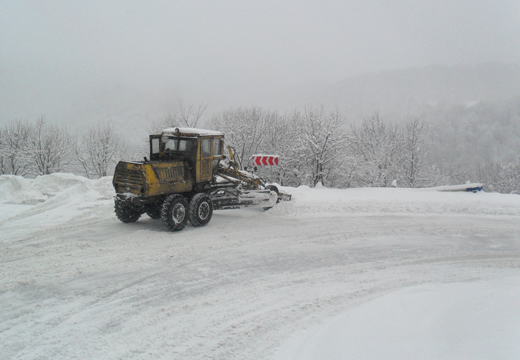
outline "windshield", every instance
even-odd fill
[[[164,136],[160,139],[164,145],[164,152],[166,153],[177,152],[190,152],[193,148],[193,146],[194,140],[190,139],[181,139],[170,137]]]

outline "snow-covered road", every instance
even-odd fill
[[[388,328],[388,324],[400,321],[396,316],[382,325],[373,320],[359,321],[375,309],[392,309],[396,294],[413,294],[427,286],[433,286],[435,295],[420,298],[427,306],[413,309],[418,317],[431,318],[429,311],[438,298],[458,299],[458,290],[470,283],[476,296],[489,288],[478,284],[498,284],[499,293],[509,297],[520,296],[520,196],[482,193],[443,193],[433,190],[385,189],[286,189],[293,194],[293,201],[281,203],[267,213],[257,209],[216,211],[211,222],[204,228],[187,227],[180,233],[166,232],[161,223],[145,216],[135,224],[121,224],[113,214],[111,179],[89,180],[71,175],[57,174],[31,180],[6,176],[0,178],[0,359],[283,359],[320,358],[320,346],[332,347],[326,358],[345,358],[345,349],[321,339],[329,331],[348,331],[348,325],[357,324],[359,343],[382,333],[405,334],[416,324],[405,318],[396,330]],[[499,338],[508,350],[499,354],[501,359],[520,359],[520,349],[512,344],[520,342],[520,305],[505,301],[504,306],[513,316],[507,335]],[[468,315],[478,324],[479,315],[476,309]],[[355,359],[372,354],[358,349]],[[397,357],[410,348],[392,349]],[[448,312],[439,312],[437,325]]]

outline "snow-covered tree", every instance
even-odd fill
[[[268,155],[278,155],[280,158],[279,165],[258,167],[258,174],[267,181],[277,183],[281,185],[298,186],[302,184],[302,180],[300,174],[303,166],[299,158],[300,144],[299,113],[287,114],[281,115],[275,112],[270,112],[264,117],[263,128],[263,140],[259,148],[260,153]]]
[[[51,124],[47,124],[42,115],[37,121],[32,129],[28,148],[32,173],[36,175],[45,175],[57,172],[64,171],[69,164],[74,160],[74,148],[76,145],[76,137],[65,127]]]
[[[31,163],[30,158],[30,154],[28,150],[31,133],[31,126],[27,120],[16,120],[6,125],[5,129],[0,129],[0,174],[27,175],[30,171],[30,167]]]
[[[85,171],[88,177],[96,176],[101,177],[109,175],[116,164],[125,154],[126,146],[124,140],[114,130],[113,126],[101,123],[96,126],[92,127],[81,137],[79,145],[76,152],[77,158]]]
[[[233,148],[235,159],[241,167],[248,165],[253,154],[256,154],[261,147],[265,134],[265,124],[266,118],[272,116],[272,113],[255,107],[249,108],[239,108],[226,110],[212,117],[209,123],[209,127],[216,130],[224,132],[226,139],[226,143]]]
[[[510,193],[520,194],[520,157],[515,161],[503,164],[501,163],[489,163],[478,167],[474,176],[479,182],[483,182],[485,185],[487,190],[497,192],[509,194]]]
[[[306,164],[306,175],[307,181],[311,186],[315,186],[319,183],[325,184],[344,160],[341,152],[345,146],[345,132],[343,128],[345,121],[343,117],[338,111],[326,113],[325,108],[323,106],[316,108],[309,107],[297,118],[295,118],[296,124],[300,134],[296,147],[300,149],[299,156],[302,162]]]
[[[267,111],[255,107],[231,109],[223,112],[212,118],[209,125],[214,129],[222,131],[226,134],[226,142],[233,147],[237,162],[242,166],[248,166],[252,155],[260,153],[280,156],[280,165],[274,166],[259,167],[258,174],[270,181],[285,185],[297,186],[304,183],[314,187],[318,182],[331,183],[336,174],[332,171],[337,169],[343,158],[339,154],[342,149],[345,131],[342,127],[344,120],[339,112],[326,113],[324,107],[314,108],[308,108],[302,113],[297,111],[288,115],[280,115],[276,112]]]
[[[419,179],[419,175],[423,169],[427,153],[428,153],[430,146],[426,143],[425,134],[426,129],[424,123],[417,119],[416,119],[406,124],[406,128],[403,135],[402,149],[400,149],[401,157],[402,157],[400,166],[404,168],[405,175],[403,181],[404,179],[406,187],[416,187]]]
[[[397,178],[397,164],[400,145],[400,138],[397,125],[385,124],[376,112],[374,116],[365,118],[359,128],[352,127],[350,141],[349,145],[351,153],[360,160],[356,164],[357,168],[356,175],[359,185],[366,186],[380,186],[385,187],[390,185],[393,180]]]

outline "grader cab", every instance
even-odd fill
[[[194,226],[203,226],[209,222],[215,209],[238,208],[244,206],[257,206],[268,209],[281,200],[290,200],[290,196],[280,193],[276,186],[266,184],[255,175],[239,169],[229,148],[229,158],[224,157],[224,134],[216,131],[188,128],[171,128],[163,130],[160,134],[150,135],[150,157],[138,162],[119,162],[115,171],[113,183],[116,192],[115,203],[115,213],[122,222],[128,223],[137,221],[144,212],[154,219],[160,219],[170,231],[181,231],[189,221]]]

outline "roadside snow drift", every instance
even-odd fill
[[[486,193],[440,192],[435,189],[337,189],[283,188],[294,196],[292,202],[282,202],[267,212],[257,209],[216,211],[208,226],[169,233],[160,222],[144,216],[134,224],[121,224],[113,214],[111,178],[92,180],[68,174],[57,174],[31,179],[0,175],[0,359],[372,359],[376,358],[397,359],[520,359],[520,196]]]

